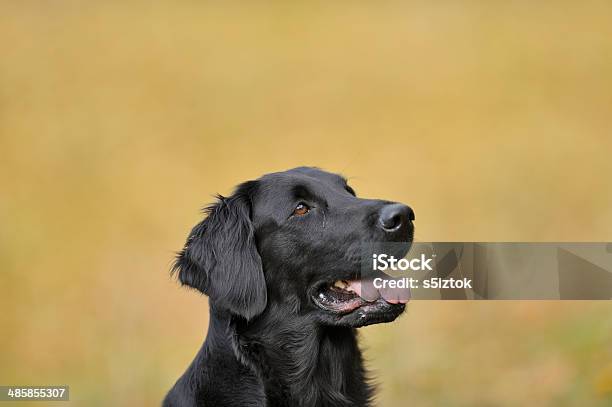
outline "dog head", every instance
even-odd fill
[[[407,205],[387,201],[359,198],[343,177],[314,168],[301,167],[287,171],[268,174],[257,180],[241,184],[231,197],[219,197],[217,202],[207,209],[208,217],[193,229],[173,268],[182,284],[192,287],[208,295],[213,306],[249,320],[265,312],[267,307],[279,305],[291,313],[310,314],[323,324],[357,327],[375,323],[391,321],[403,312],[406,301],[382,293],[366,299],[361,293],[362,286],[359,278],[364,245],[373,242],[403,242],[404,254],[412,240],[414,213]]]

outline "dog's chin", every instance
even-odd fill
[[[360,307],[354,311],[348,314],[340,316],[335,323],[337,325],[347,326],[357,328],[375,324],[392,322],[404,312],[406,305],[405,303],[397,304],[391,304],[382,299],[380,299],[372,303],[368,303]]]
[[[395,299],[388,300],[381,297],[367,300],[363,298],[355,292],[350,290],[340,288],[333,284],[325,284],[317,288],[311,298],[313,302],[322,312],[320,313],[321,319],[324,324],[339,326],[346,326],[356,328],[381,323],[391,322],[404,312],[407,301],[403,300]]]

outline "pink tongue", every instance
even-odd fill
[[[403,304],[407,303],[410,298],[410,288],[390,288],[386,286],[379,289],[376,288],[371,280],[348,280],[348,289],[353,291],[359,295],[360,297],[369,302],[373,302],[382,297],[386,302],[394,304],[401,303]]]

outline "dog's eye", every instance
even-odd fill
[[[293,213],[294,216],[302,216],[308,213],[310,209],[307,205],[303,203],[299,203],[294,210]]]

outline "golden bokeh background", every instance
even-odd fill
[[[167,273],[174,254],[214,193],[229,193],[238,182],[299,165],[314,165],[346,175],[360,195],[408,202],[416,211],[418,241],[608,241],[612,239],[612,3],[606,1],[316,2],[221,2],[0,1],[0,360],[0,385],[69,384],[73,406],[155,406],[190,362],[207,332],[206,298],[179,288]],[[612,404],[612,305],[608,302],[428,302],[414,302],[399,322],[361,330],[368,363],[380,384],[378,406],[603,406]]]

